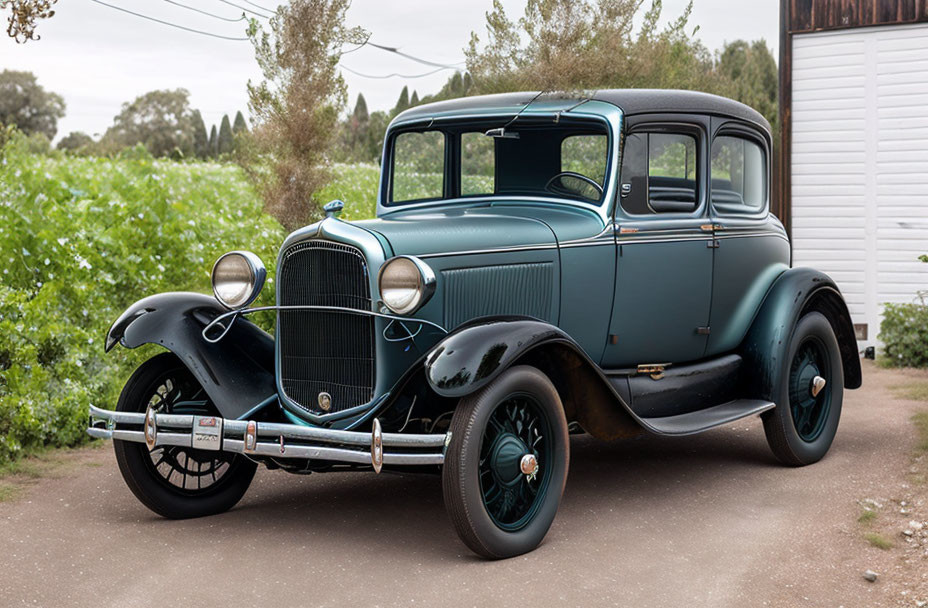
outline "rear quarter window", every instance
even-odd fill
[[[752,140],[735,136],[718,136],[713,142],[711,152],[711,201],[715,210],[722,214],[742,215],[758,213],[765,208],[767,182],[765,154],[761,146]]]

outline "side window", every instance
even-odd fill
[[[488,194],[493,194],[495,190],[495,139],[487,136],[480,132],[466,132],[461,134],[461,196]]]
[[[721,136],[714,139],[711,150],[711,199],[713,207],[722,214],[752,214],[761,211],[765,206],[766,180],[766,164],[763,149],[752,140],[733,136]]]
[[[575,135],[564,138],[561,145],[561,172],[567,171],[577,173],[590,178],[597,182],[600,186],[604,186],[608,153],[608,139],[606,135]]]
[[[444,186],[445,135],[438,131],[400,133],[394,140],[392,186],[391,202],[399,202],[442,198]]]
[[[645,215],[665,213],[689,213],[695,210],[698,204],[697,179],[697,155],[696,138],[688,134],[656,133],[633,133],[626,137],[623,153],[621,180],[621,202],[624,212],[635,215]]]

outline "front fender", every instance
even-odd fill
[[[779,276],[770,289],[741,347],[745,365],[747,383],[752,397],[774,401],[777,392],[778,384],[786,370],[789,345],[795,325],[802,315],[811,311],[821,312],[830,322],[837,338],[842,357],[845,387],[851,389],[861,386],[861,369],[853,326],[847,307],[834,281],[825,274],[814,269],[801,267],[788,270]]]
[[[426,377],[432,389],[441,396],[458,398],[474,392],[490,382],[522,355],[538,345],[552,341],[573,342],[562,330],[542,321],[526,318],[492,318],[473,322],[459,328],[439,342],[428,354],[425,361]]]
[[[242,318],[235,320],[227,335],[217,343],[210,343],[203,339],[201,333],[204,327],[219,314],[228,311],[214,298],[203,294],[184,292],[170,292],[146,297],[130,306],[113,324],[107,334],[105,346],[107,353],[117,342],[128,348],[135,348],[147,343],[159,344],[178,356],[200,383],[223,417],[228,418],[240,418],[257,406],[276,396],[274,369],[274,341],[272,337],[249,321]]]

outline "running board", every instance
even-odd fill
[[[698,433],[754,415],[760,414],[775,407],[774,403],[762,400],[752,399],[738,399],[718,405],[689,413],[670,416],[645,418],[640,418],[641,423],[650,431],[660,435],[682,436]]]

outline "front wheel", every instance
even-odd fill
[[[779,382],[775,408],[763,416],[764,427],[768,443],[777,458],[786,465],[801,466],[817,462],[828,452],[836,433],[842,408],[844,381],[842,361],[838,343],[831,325],[825,316],[817,312],[804,314],[797,323],[790,343],[787,360]]]
[[[142,503],[157,514],[174,519],[191,518],[221,513],[231,508],[241,499],[251,482],[257,465],[242,455],[200,450],[179,446],[157,446],[150,452],[146,444],[115,440],[114,445],[118,466],[128,487]],[[149,406],[159,413],[217,415],[216,410],[197,381],[176,356],[169,352],[150,358],[136,370],[121,393],[116,410],[128,412],[145,412]]]
[[[569,460],[569,444],[567,424],[559,396],[552,382],[535,367],[518,366],[509,369],[484,388],[460,401],[451,422],[451,439],[446,451],[443,473],[443,492],[446,508],[461,540],[478,555],[491,559],[511,557],[531,551],[539,545],[553,521],[565,486]]]

